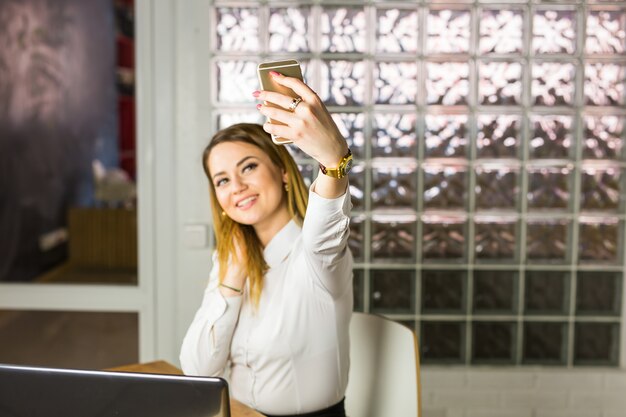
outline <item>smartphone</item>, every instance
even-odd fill
[[[279,61],[262,63],[258,65],[257,71],[260,84],[262,90],[277,92],[296,98],[297,94],[292,90],[275,82],[270,74],[270,71],[274,71],[289,77],[297,78],[303,80],[301,69],[299,62],[295,60],[285,60],[283,61]],[[279,145],[291,143],[293,142],[288,139],[272,135],[272,139],[274,143]],[[268,119],[270,123],[281,124],[280,122],[270,119]],[[278,107],[271,103],[265,102],[264,104],[269,106]]]

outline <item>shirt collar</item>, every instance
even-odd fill
[[[289,254],[294,244],[300,233],[301,229],[295,222],[294,220],[291,220],[272,238],[264,250],[264,257],[269,267],[272,268],[279,265]]]

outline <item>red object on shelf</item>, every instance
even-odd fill
[[[132,156],[121,156],[120,161],[120,167],[134,180],[136,180],[136,159],[134,154],[134,152]]]
[[[124,68],[134,68],[134,40],[122,35],[117,34],[116,38],[117,60],[117,66]]]
[[[135,151],[135,102],[134,97],[128,96],[118,96],[118,124],[119,146],[120,151]]]
[[[116,39],[116,65],[118,72],[118,86],[118,93],[117,97],[118,109],[118,146],[120,167],[128,173],[131,178],[135,179],[136,169],[136,117],[134,93],[134,80],[132,80],[135,66],[135,60],[134,56],[135,52],[134,41],[131,37],[132,30],[122,31],[117,32]],[[116,8],[121,7],[130,20],[127,22],[122,15],[123,23],[129,23],[133,18],[134,0],[115,0]]]
[[[120,166],[134,179],[135,177],[135,161],[136,139],[135,112],[135,97],[118,95],[118,133],[119,141],[118,145],[120,158]]]

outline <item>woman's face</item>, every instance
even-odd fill
[[[224,142],[215,146],[211,151],[207,161],[210,175],[210,179],[215,189],[217,199],[223,210],[230,218],[239,223],[253,226],[258,234],[273,230],[274,234],[287,223],[290,218],[284,193],[284,184],[287,178],[282,169],[274,164],[266,153],[256,146],[243,142]]]

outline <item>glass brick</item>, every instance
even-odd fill
[[[388,113],[389,114],[374,114],[373,121],[372,152],[374,157],[388,156],[403,157],[417,157],[416,115],[412,113],[410,114]]]
[[[583,163],[581,175],[581,210],[603,211],[614,212],[620,211],[623,206],[623,181],[622,170],[619,166],[608,164],[604,162],[596,163]]]
[[[539,322],[525,322],[523,332],[523,362],[527,364],[558,365],[565,365],[567,358],[567,351],[566,347],[567,333],[567,323]]]
[[[580,322],[575,324],[574,339],[574,365],[617,365],[619,350],[619,324],[615,323],[592,323]]]
[[[254,103],[254,98],[250,92],[258,89],[257,62],[234,60],[230,61],[218,61],[216,64],[216,70],[218,82],[218,91],[217,98],[219,103]]]
[[[541,106],[569,106],[573,105],[575,86],[575,72],[576,68],[574,64],[565,63],[542,62],[533,64],[532,73],[532,84],[531,88],[533,104]]]
[[[626,49],[624,32],[626,32],[626,12],[623,8],[616,10],[589,10],[586,20],[586,37],[585,50],[587,54],[624,54]]]
[[[425,115],[425,122],[424,145],[425,146],[424,155],[426,158],[433,157],[443,157],[447,158],[456,157],[467,157],[468,153],[469,130],[467,125],[468,119],[468,115]]]
[[[422,215],[422,256],[425,261],[462,261],[466,259],[466,246],[467,220],[465,216],[461,215]]]
[[[551,158],[567,158],[570,154],[574,142],[573,131],[573,120],[571,116],[548,116],[532,115],[530,120],[532,131],[532,137],[529,148],[530,158],[536,159]]]
[[[380,161],[372,163],[372,184],[371,201],[373,209],[386,208],[417,208],[417,166],[416,161],[412,159],[400,160],[395,160],[389,161]]]
[[[558,315],[567,314],[569,310],[570,276],[570,272],[556,271],[532,271],[526,270],[525,275],[524,306],[526,314],[547,315]]]
[[[514,271],[507,271],[497,270],[493,271],[487,270],[476,270],[474,273],[473,298],[473,312],[480,314],[488,314],[515,313],[517,308],[517,293],[518,273]]]
[[[462,9],[432,9],[428,11],[426,26],[426,42],[427,52],[431,54],[450,53],[467,53],[469,49],[471,30],[471,14],[470,10]]]
[[[310,159],[307,154],[304,153],[299,147],[292,143],[283,145],[288,151],[294,159],[294,160],[304,162],[302,161],[310,160]],[[265,122],[265,120],[262,121]]]
[[[465,337],[465,323],[459,322],[424,321],[421,323],[420,344],[421,359],[425,364],[436,363],[464,363]]]
[[[417,80],[417,70],[418,66],[413,62],[376,62],[373,75],[374,77],[374,104],[415,104],[417,96],[417,91],[418,87]]]
[[[259,24],[259,8],[220,7],[216,9],[216,16],[217,24],[215,30],[217,41],[217,50],[224,52],[257,52],[260,48],[258,28]]]
[[[360,269],[355,269],[353,272],[353,298],[354,302],[353,307],[353,311],[364,312],[364,294],[365,290],[364,285],[364,270]]]
[[[623,251],[621,233],[622,226],[618,219],[611,217],[601,217],[581,216],[579,224],[579,261],[582,263],[603,263],[616,264],[621,261],[620,255]]]
[[[624,136],[626,132],[624,128],[624,117],[612,116],[584,116],[584,133],[583,152],[582,157],[586,159],[600,159],[623,160],[624,156]]]
[[[269,23],[268,27],[269,35],[269,50],[272,52],[309,52],[311,48],[310,32],[312,16],[311,7],[303,5],[298,5],[298,7],[278,7],[270,8]]]
[[[571,191],[570,193],[573,168],[571,165],[557,167],[553,166],[530,166],[527,168],[528,174],[528,186],[527,201],[529,210],[543,210],[547,209],[558,210],[565,210],[569,208]]]
[[[371,246],[373,259],[379,261],[401,261],[414,262],[415,258],[415,250],[416,238],[415,240],[416,218],[414,215],[387,215],[377,214],[372,217],[372,239]]]
[[[370,304],[372,312],[379,313],[413,314],[415,310],[415,272],[410,270],[390,270],[371,270],[371,285]]]
[[[365,61],[326,60],[322,62],[321,69],[321,87],[319,93],[320,97],[327,106],[360,106],[364,104],[364,100],[365,76],[367,67]]]
[[[319,167],[318,164],[313,165],[311,164],[298,164],[299,171],[302,175],[305,184],[307,188],[311,186],[312,183],[316,177],[319,171]]]
[[[585,75],[584,88],[585,104],[592,106],[606,106],[623,107],[625,103],[624,92],[626,77],[626,67],[615,63],[593,62],[587,62],[585,66]]]
[[[621,312],[622,276],[622,272],[578,271],[577,276],[576,303],[576,314],[581,315],[608,315],[619,316]]]
[[[533,219],[527,220],[526,252],[526,256],[529,262],[538,263],[567,263],[570,259],[571,246],[570,241],[570,221],[561,219]]]
[[[479,115],[477,118],[477,138],[476,145],[478,158],[514,158],[518,156],[519,149],[521,141],[521,117],[508,115]]]
[[[364,130],[365,118],[362,113],[333,113],[332,116],[341,134],[346,139],[354,157],[355,161],[361,159],[365,159],[365,143]]]
[[[472,363],[486,363],[509,364],[513,363],[515,358],[516,328],[516,324],[509,322],[474,322],[472,325]]]
[[[377,27],[376,38],[376,49],[378,53],[414,53],[417,51],[418,37],[418,12],[414,9],[386,8],[380,8],[376,10]]]
[[[519,168],[508,164],[482,164],[476,165],[475,171],[476,179],[475,192],[477,209],[481,210],[498,209],[515,209],[517,206],[517,199],[519,192]]]
[[[492,216],[475,216],[475,253],[476,259],[480,262],[493,262],[514,261],[517,257],[517,250],[518,220],[514,217]]]
[[[366,48],[366,19],[365,12],[363,7],[323,7],[320,18],[321,46],[323,52],[339,53],[360,52],[365,52]]]
[[[300,63],[301,69],[301,70],[305,83],[309,83],[313,79],[314,71],[317,67],[317,62],[314,62],[310,60],[303,58],[299,59],[296,60]]]
[[[443,105],[448,106],[468,104],[467,98],[469,95],[469,64],[460,62],[444,62],[442,63],[430,62],[426,64],[427,73],[426,86],[427,95],[427,104],[432,105]]]
[[[247,123],[264,124],[265,118],[255,109],[248,112],[241,111],[233,112],[226,112],[217,114],[217,129],[220,130],[238,123]]]
[[[517,62],[480,62],[479,67],[478,102],[483,105],[520,105],[522,93],[522,65]]]
[[[502,54],[521,53],[523,46],[523,11],[514,9],[486,9],[482,10],[479,23],[480,27],[480,31],[479,50],[481,54]]]
[[[349,185],[350,195],[354,210],[365,210],[365,176],[366,170],[364,164],[355,164],[350,172]]]
[[[348,245],[352,253],[355,262],[362,262],[364,259],[364,254],[365,248],[364,244],[365,238],[365,221],[366,219],[364,215],[357,215],[351,217],[350,224],[350,234],[348,242]]]
[[[449,164],[427,163],[423,165],[424,187],[423,203],[425,209],[458,209],[465,210],[467,205],[467,191],[468,187],[467,166],[460,164]]]
[[[460,314],[465,313],[466,295],[467,272],[454,270],[423,270],[421,274],[422,283],[421,288],[422,300],[421,304],[423,313],[440,314]]]
[[[533,17],[533,37],[532,42],[533,52],[537,54],[547,54],[554,53],[573,54],[576,49],[576,10],[537,10]]]

